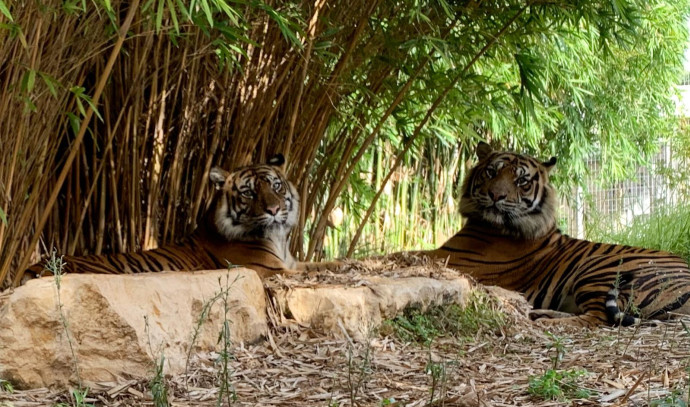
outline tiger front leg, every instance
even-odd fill
[[[549,326],[564,326],[579,327],[594,328],[606,324],[598,316],[585,314],[575,315],[547,309],[532,310],[529,314],[530,319],[542,325]]]
[[[297,265],[297,270],[308,273],[317,272],[330,271],[337,272],[343,266],[347,264],[345,262],[334,260],[336,261],[312,262],[299,262]]]

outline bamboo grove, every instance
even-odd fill
[[[395,244],[408,245],[421,236],[430,240],[460,224],[452,207],[466,163],[478,138],[536,153],[559,154],[576,175],[584,172],[576,163],[596,148],[610,164],[610,176],[620,176],[654,147],[651,135],[674,134],[670,93],[682,70],[682,51],[688,36],[684,27],[688,6],[687,2],[517,0],[423,1],[355,0],[348,1],[118,0],[0,0],[0,279],[5,287],[18,283],[26,266],[53,248],[67,255],[148,249],[193,231],[210,191],[205,176],[214,164],[230,169],[282,152],[302,197],[301,230],[293,235],[294,250],[302,260],[320,258],[325,252],[342,255],[386,248],[390,218],[400,216],[430,232],[404,238]],[[331,230],[329,219],[338,211],[347,215],[345,226]]]

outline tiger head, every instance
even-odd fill
[[[460,213],[469,220],[479,221],[498,229],[503,234],[528,239],[534,239],[544,236],[554,227],[556,210],[555,191],[547,179],[557,160],[554,156],[548,162],[541,162],[529,156],[508,152],[494,151],[488,144],[480,142],[477,148],[478,163],[471,169],[463,185]]]
[[[286,177],[283,171],[284,157],[279,154],[270,159],[267,164],[245,166],[229,172],[217,167],[212,168],[209,174],[210,181],[217,191],[211,208],[210,219],[218,233],[228,240],[237,240],[263,238],[284,240],[292,228],[298,223],[299,197],[294,186]]]

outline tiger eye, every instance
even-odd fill
[[[516,181],[516,185],[520,187],[523,187],[527,185],[529,181],[527,178],[528,177],[521,177]]]

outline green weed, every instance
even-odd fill
[[[564,339],[555,335],[548,331],[547,330],[546,335],[553,340],[547,346],[548,351],[552,349],[555,351],[555,355],[551,356],[552,363],[553,363],[552,369],[556,370],[557,369],[565,354],[565,346]]]
[[[149,383],[150,388],[155,407],[167,407],[169,406],[167,389],[163,372],[165,360],[164,354],[162,351],[158,352],[154,352],[150,339],[150,335],[148,317],[144,315],[145,325],[145,329],[150,354],[151,353],[153,364],[153,377]],[[154,356],[156,353],[160,353],[160,357],[158,359]]]
[[[533,395],[546,400],[585,399],[591,397],[591,391],[580,387],[578,381],[589,373],[585,370],[579,369],[561,370],[549,369],[541,376],[530,376],[529,383],[528,392]]]
[[[676,389],[668,396],[662,399],[651,400],[650,404],[649,402],[650,407],[688,407],[688,402],[683,399],[682,391]]]
[[[88,388],[83,389],[70,389],[71,402],[70,404],[66,403],[58,403],[53,406],[56,407],[95,407],[95,405],[86,402],[89,390]]]
[[[229,280],[229,275],[226,275],[224,286],[220,277],[218,281],[221,287],[220,292],[220,299],[223,306],[223,323],[221,331],[218,338],[218,343],[221,347],[217,362],[220,366],[218,381],[218,386],[219,390],[217,402],[218,406],[231,404],[238,399],[231,380],[232,370],[230,362],[234,357],[232,351],[232,344],[230,324],[233,322],[228,319],[228,314],[230,310],[229,293],[231,287],[237,280],[238,276],[231,283]]]
[[[357,349],[353,343],[349,343],[347,358],[348,367],[347,376],[347,383],[350,401],[350,406],[356,406],[359,393],[370,376],[372,372],[371,361],[372,356],[371,341],[367,340],[362,349]]]
[[[431,380],[430,397],[428,405],[434,405],[434,402],[443,398],[447,394],[448,377],[449,375],[447,369],[446,361],[437,362],[431,361],[431,353],[426,368],[426,373],[430,376]]]
[[[379,406],[383,407],[395,405],[396,401],[395,398],[391,397],[390,398],[386,398],[382,399],[379,403]]]
[[[65,263],[62,256],[57,256],[57,250],[53,249],[50,257],[46,263],[45,268],[53,274],[57,292],[57,306],[60,320],[65,334],[72,358],[74,372],[77,378],[78,388],[70,391],[73,407],[83,407],[92,405],[84,403],[90,389],[84,387],[82,383],[77,355],[72,337],[70,333],[69,323],[63,309],[64,305],[62,301],[61,290],[61,286]]]
[[[159,361],[155,365],[154,376],[149,384],[151,391],[155,407],[169,407],[168,396],[168,392],[163,371],[165,360],[164,354],[161,353]]]
[[[0,389],[5,392],[8,393],[12,393],[14,392],[14,388],[11,382],[10,382],[6,380],[0,379]]]
[[[382,334],[393,334],[403,341],[429,344],[437,337],[447,335],[458,337],[473,337],[483,332],[498,333],[508,324],[508,318],[498,307],[496,301],[483,291],[473,291],[464,307],[456,304],[429,307],[425,312],[415,308],[409,308],[404,310],[403,314],[385,322],[380,329]]]

